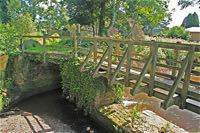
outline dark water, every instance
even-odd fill
[[[73,104],[67,103],[67,101],[62,98],[61,95],[61,91],[59,90],[55,90],[49,92],[31,97],[30,98],[23,101],[16,105],[19,109],[24,111],[33,113],[33,115],[36,115],[43,119],[45,123],[47,123],[52,129],[52,131],[57,132],[67,132],[87,133],[105,133],[106,131],[99,125],[93,121],[93,120],[86,116],[84,116],[82,111],[78,111]],[[90,131],[87,130],[90,129]]]

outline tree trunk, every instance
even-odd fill
[[[8,13],[8,5],[10,1],[8,0],[2,0],[4,1],[0,2],[1,4],[0,5],[0,9],[2,12],[1,18],[0,18],[2,22],[3,24],[4,22],[4,24],[9,22],[10,19]]]
[[[100,10],[99,23],[99,36],[102,36],[103,34],[103,30],[105,26],[105,19],[104,21],[105,15],[105,10],[106,6],[105,8],[106,4],[106,1],[104,0],[100,3]]]
[[[113,27],[115,23],[117,15],[117,8],[118,10],[120,6],[120,2],[116,0],[112,3],[114,4],[112,11],[112,16],[108,30],[110,27]]]

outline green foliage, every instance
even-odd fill
[[[160,22],[164,21],[166,17],[170,16],[169,15],[168,10],[168,5],[167,7],[168,1],[166,0],[128,0],[124,1],[118,0],[95,0],[97,1],[90,0],[84,1],[86,0],[68,0],[68,6],[70,21],[73,23],[78,23],[82,25],[91,25],[94,29],[94,25],[95,26],[99,28],[99,34],[100,36],[102,32],[105,34],[109,28],[114,27],[118,28],[123,34],[125,36],[130,33],[131,30],[132,32],[132,26],[130,26],[128,21],[126,20],[134,20],[138,23],[142,24],[143,26],[147,26],[152,28],[160,24]]]
[[[185,28],[177,26],[173,27],[171,29],[163,31],[160,35],[165,37],[174,38],[178,38],[186,40],[189,40],[190,38],[190,33],[189,32],[185,30]]]
[[[137,107],[137,105],[133,107],[130,112],[132,120],[135,120],[139,118],[140,111]]]
[[[8,22],[10,18],[9,19],[8,10],[8,0],[4,0],[0,1],[0,23],[4,23],[4,24]]]
[[[96,94],[98,89],[100,89],[101,85],[100,80],[95,79],[92,75],[93,69],[94,68],[90,68],[89,70],[82,72],[80,72],[80,62],[79,60],[75,58],[71,58],[71,59],[64,63],[61,67],[62,84],[63,88],[63,91],[66,95],[67,93],[69,94],[71,98],[76,98],[77,105],[80,107],[86,108],[88,111],[93,104],[95,100]]]
[[[159,26],[160,24],[160,23],[164,22],[166,18],[170,17],[170,13],[168,11],[168,1],[166,0],[128,0],[122,3],[124,11],[121,11],[119,18],[117,23],[120,27],[124,33],[123,33],[126,37],[130,32],[131,29],[132,31],[132,26],[130,26],[126,21],[131,19],[135,21],[134,23],[138,23],[142,25],[143,27],[149,31],[150,31],[155,27]]]
[[[113,88],[114,93],[115,97],[115,101],[117,102],[121,101],[124,95],[124,88],[123,84],[116,84]]]
[[[17,32],[15,31],[14,27],[9,25],[10,24],[0,24],[0,51],[2,51],[7,54],[10,55],[12,55],[17,53],[21,50],[19,50],[19,45],[18,38],[15,36],[17,36]]]
[[[29,14],[22,14],[24,15],[20,15],[17,19],[11,21],[10,24],[0,24],[0,51],[2,51],[7,54],[10,55],[18,54],[20,51],[19,41],[19,37],[17,36],[20,36],[33,32],[35,28],[35,24],[33,23],[31,18]]]
[[[63,42],[59,42],[48,45],[47,44],[45,48],[38,42],[34,40],[26,40],[23,44],[23,49],[28,52],[35,53],[44,53],[46,49],[47,54],[48,53],[57,52],[65,54],[68,54],[72,52],[72,49],[69,47],[63,47]]]
[[[19,36],[21,36],[31,33],[35,31],[35,24],[32,20],[32,18],[30,14],[26,13],[21,15],[20,15],[15,19],[11,21],[11,24]]]
[[[8,105],[8,99],[7,90],[2,88],[0,88],[0,111],[5,107]]]
[[[199,18],[196,12],[195,11],[192,15],[191,13],[186,17],[185,17],[183,21],[181,26],[185,27],[186,28],[195,27],[199,27]]]
[[[64,26],[68,24],[68,16],[66,8],[66,0],[54,0],[50,1],[44,0],[23,0],[21,6],[20,12],[27,12],[31,14],[34,22],[37,22],[37,28],[40,30],[56,29],[60,29],[64,28]]]

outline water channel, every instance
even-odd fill
[[[49,92],[37,95],[24,100],[16,105],[17,108],[26,112],[30,112],[34,115],[36,115],[43,119],[45,123],[49,125],[51,127],[51,131],[54,132],[77,133],[106,133],[106,131],[99,125],[87,116],[84,116],[83,112],[79,110],[77,110],[75,106],[73,104],[67,103],[67,102],[61,95],[61,91],[59,90],[55,90]]]

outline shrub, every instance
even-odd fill
[[[161,36],[172,38],[181,38],[179,39],[189,40],[190,38],[190,33],[187,31],[186,31],[184,27],[183,27],[176,26],[168,30],[162,31],[160,35]]]
[[[75,98],[78,106],[79,107],[85,108],[86,111],[89,111],[90,108],[93,104],[95,100],[98,88],[99,90],[101,86],[102,85],[100,81],[92,76],[93,70],[92,66],[89,70],[82,72],[80,72],[80,61],[74,57],[63,64],[61,67],[62,85],[64,94],[70,94],[68,95],[72,98]]]
[[[30,14],[24,14],[17,17],[17,18],[13,20],[10,23],[6,24],[0,24],[0,50],[9,55],[12,55],[18,53],[20,50],[19,41],[19,37],[17,36],[22,36],[32,32],[35,30],[35,25]]]

